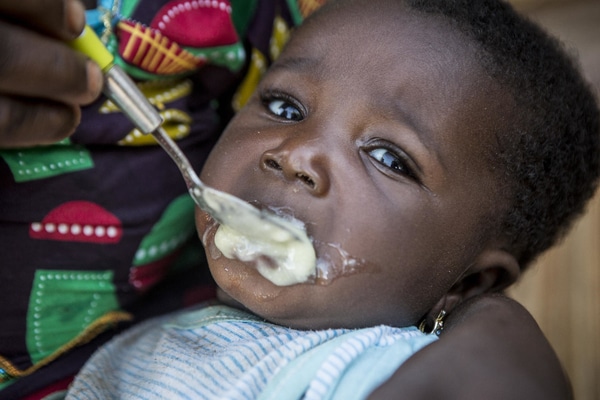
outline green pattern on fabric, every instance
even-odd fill
[[[128,18],[132,15],[140,1],[141,0],[122,0],[120,14],[123,17]]]
[[[202,56],[206,58],[210,64],[226,67],[233,72],[240,70],[244,64],[246,58],[246,54],[244,48],[240,42],[238,42],[231,45],[205,48],[198,48],[184,47],[185,50],[196,56]]]
[[[255,14],[256,9],[258,2],[257,0],[231,0],[230,2],[232,9],[232,13],[231,17],[235,28],[239,38],[244,38],[247,30]]]
[[[200,48],[182,47],[187,51],[195,56],[201,56],[205,58],[209,64],[225,67],[234,72],[239,71],[244,65],[246,58],[245,50],[242,44],[238,42],[231,45],[205,48]],[[115,56],[115,64],[119,65],[126,72],[133,77],[140,80],[152,80],[170,78],[170,79],[188,76],[198,71],[195,70],[179,74],[164,75],[156,74],[141,69],[125,62],[112,48],[116,46],[115,42],[111,38],[108,47]]]
[[[119,58],[118,53],[118,43],[114,34],[110,34],[112,35],[109,35],[105,44],[106,47],[109,51],[115,58],[114,63],[118,65],[117,58]]]
[[[190,240],[185,244],[177,258],[174,262],[170,270],[171,273],[180,271],[196,269],[200,267],[207,267],[206,260],[206,255],[200,241]]]
[[[138,266],[153,262],[162,258],[176,250],[192,236],[195,232],[194,209],[194,203],[190,196],[186,194],[174,200],[166,209],[158,222],[146,236],[142,241],[136,253],[133,265]]]
[[[0,391],[2,390],[13,383],[15,383],[13,379],[5,370],[0,368]]]
[[[120,309],[116,297],[112,271],[37,270],[31,292],[27,317],[27,329],[26,342],[33,364],[48,356],[83,332],[91,323],[108,312]]]
[[[77,171],[93,168],[94,164],[91,155],[87,149],[80,145],[73,145],[68,138],[53,145],[36,147],[25,149],[18,149],[0,150],[0,155],[5,161],[9,167],[16,182],[23,182],[46,178]]]
[[[287,0],[288,7],[292,16],[293,21],[296,26],[301,24],[303,21],[303,17],[299,8],[298,1],[299,0]]]

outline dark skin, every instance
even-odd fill
[[[340,247],[352,258],[365,261],[350,274],[343,274],[326,285],[305,284],[277,287],[257,273],[253,267],[237,260],[209,257],[209,267],[218,285],[228,295],[258,315],[276,323],[300,329],[355,328],[385,324],[399,327],[417,324],[424,314],[436,314],[443,308],[448,312],[463,299],[505,287],[515,281],[521,271],[501,236],[481,234],[483,227],[505,211],[507,203],[502,201],[499,181],[488,166],[487,149],[494,146],[491,126],[502,124],[502,116],[510,112],[506,93],[474,63],[471,49],[463,45],[464,39],[438,21],[430,21],[399,10],[379,13],[364,12],[364,5],[335,10],[335,18],[320,15],[299,28],[291,42],[261,82],[253,98],[232,120],[208,159],[201,175],[206,183],[248,201],[291,210],[294,216],[305,222],[319,259],[334,260],[334,274],[342,261],[332,244]],[[200,218],[199,231],[204,236],[206,218]],[[353,26],[352,35],[344,31],[344,26]]]
[[[564,400],[573,398],[571,388],[550,345],[543,335],[535,321],[520,304],[500,294],[493,294],[475,297],[461,304],[448,318],[448,324],[439,341],[421,350],[405,362],[387,382],[370,395],[369,400],[410,399],[446,399],[450,400],[479,399],[501,400],[506,399],[541,399]],[[491,343],[490,334],[498,339],[496,343]],[[481,335],[480,329],[484,326],[488,333]],[[429,366],[425,374],[424,366]]]
[[[509,377],[521,377],[520,382],[544,382],[544,385],[531,385],[531,391],[520,390],[503,398],[517,398],[524,393],[530,394],[529,398],[567,398],[568,385],[559,363],[536,324],[525,310],[504,297],[477,297],[479,289],[467,291],[461,288],[460,280],[450,279],[442,285],[445,294],[434,300],[433,295],[409,313],[411,322],[430,309],[427,318],[432,319],[440,307],[450,307],[463,298],[463,294],[452,295],[454,288],[475,298],[452,311],[441,340],[420,352],[406,363],[390,381],[373,394],[373,398],[395,398],[397,393],[403,393],[403,398],[421,398],[435,390],[434,397],[457,398],[492,398],[489,393],[507,393],[501,391],[516,387],[507,383]],[[54,1],[30,0],[17,1],[1,0],[0,5],[0,77],[0,147],[6,148],[51,143],[71,134],[79,122],[79,107],[94,100],[100,93],[102,81],[99,69],[68,48],[63,42],[77,36],[83,27],[83,7],[76,0]],[[481,275],[490,287],[498,284],[495,273]],[[486,385],[472,385],[474,368]],[[512,370],[512,375],[497,373]],[[464,270],[458,276],[462,276],[468,271]],[[474,337],[479,345],[474,347]],[[438,304],[443,297],[445,304]],[[451,369],[455,374],[446,374]]]
[[[99,67],[68,47],[65,42],[78,36],[85,24],[84,5],[76,0],[30,0],[18,1],[2,0],[0,4],[0,69],[0,149],[53,143],[73,133],[80,120],[80,106],[90,103],[99,96],[102,86],[102,76]]]

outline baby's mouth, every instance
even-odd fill
[[[316,253],[311,241],[307,238],[303,241],[296,240],[282,241],[266,241],[261,238],[244,236],[222,224],[216,231],[214,239],[215,245],[226,258],[237,259],[244,262],[254,264],[258,272],[265,278],[278,286],[287,286],[305,282],[316,273]]]
[[[255,200],[247,202],[265,214],[265,223],[261,225],[262,219],[255,219],[249,224],[243,223],[244,231],[240,231],[234,226],[230,226],[225,223],[219,224],[207,214],[204,226],[204,231],[201,238],[209,256],[215,259],[223,256],[230,259],[238,260],[255,269],[266,279],[278,286],[286,286],[306,282],[315,275],[316,267],[316,254],[312,241],[308,236],[303,222],[294,217],[293,209],[286,207],[276,207]]]
[[[224,257],[240,261],[250,268],[255,269],[266,279],[278,286],[286,286],[304,283],[323,285],[329,285],[339,278],[361,272],[367,265],[366,261],[353,256],[346,251],[341,244],[312,238],[300,243],[296,241],[288,242],[274,242],[246,234],[242,234],[225,225],[220,225],[207,214],[208,220],[202,238],[208,256],[214,259]],[[247,202],[260,210],[274,214],[295,229],[305,230],[305,223],[297,219],[293,208],[286,206],[274,206],[263,203],[257,200]],[[317,249],[319,254],[317,259]]]

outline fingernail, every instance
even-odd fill
[[[67,27],[70,33],[75,37],[79,36],[83,29],[85,25],[86,21],[85,12],[85,8],[83,4],[78,0],[67,0],[65,6],[66,17]]]

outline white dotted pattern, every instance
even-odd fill
[[[44,272],[38,271],[38,280],[32,294],[33,304],[34,302],[32,317],[33,335],[35,350],[41,354],[54,351],[55,349],[48,346],[44,342],[44,338],[52,338],[52,332],[44,332],[44,322],[43,318],[45,311],[43,306],[45,298],[49,296],[56,296],[57,288],[61,288],[54,282],[85,281],[93,281],[98,289],[95,293],[88,293],[90,300],[86,308],[85,315],[81,321],[80,330],[85,329],[97,316],[97,311],[98,303],[101,298],[101,292],[109,288],[112,275],[110,272],[73,272],[66,271],[60,272]]]
[[[143,263],[148,262],[145,260],[153,259],[157,257],[162,257],[162,256],[171,252],[181,245],[190,236],[186,235],[180,235],[167,240],[160,243],[138,249],[136,253],[135,258],[136,263]]]
[[[18,163],[18,168],[16,172],[17,174],[22,176],[31,175],[36,175],[42,173],[52,172],[67,169],[88,163],[87,154],[84,152],[79,152],[79,158],[73,158],[61,161],[52,162],[47,165],[31,166],[21,158]],[[17,157],[22,158],[25,155],[21,152],[17,152]]]
[[[41,232],[52,233],[56,233],[64,235],[70,234],[75,236],[82,235],[88,237],[94,236],[100,238],[114,238],[118,236],[119,232],[119,227],[115,226],[92,225],[88,225],[61,223],[51,223],[36,222],[31,224],[31,231],[41,233]]]
[[[164,30],[173,20],[178,14],[183,13],[200,8],[211,8],[218,9],[227,13],[231,14],[232,10],[230,5],[225,2],[216,0],[194,0],[192,1],[188,1],[175,5],[167,11],[158,25],[159,29]]]

